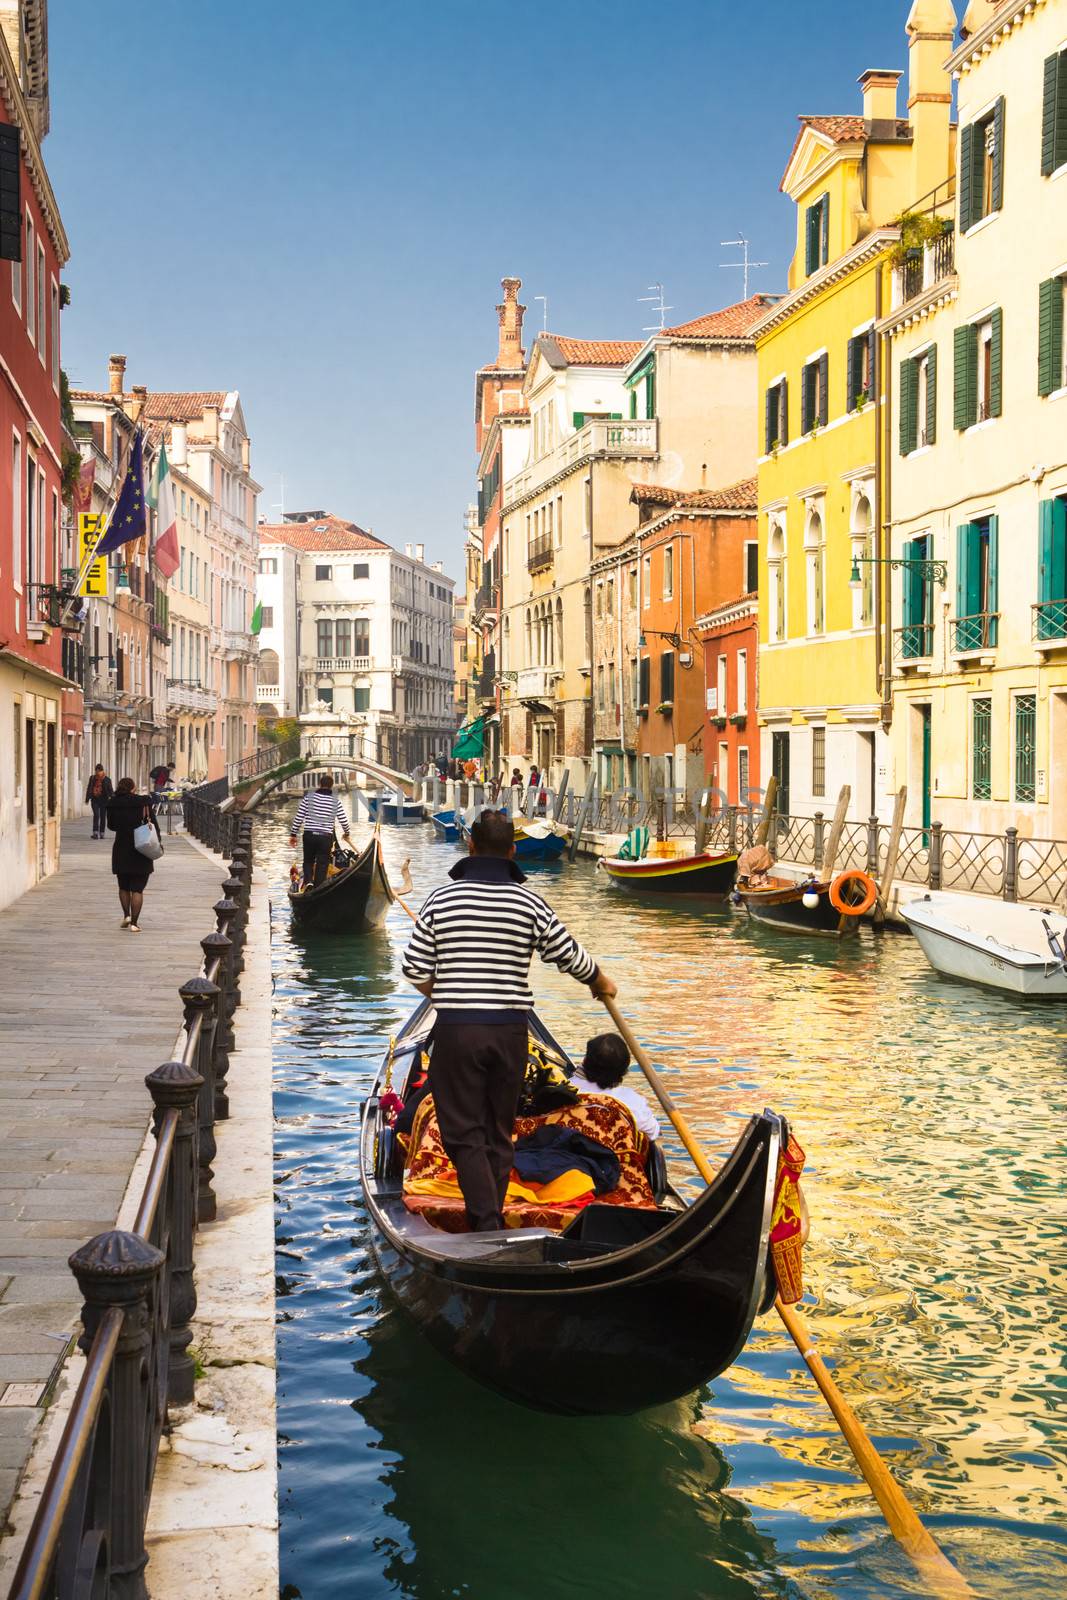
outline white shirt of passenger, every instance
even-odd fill
[[[616,1099],[632,1113],[638,1129],[651,1140],[657,1139],[660,1133],[660,1124],[642,1095],[622,1084],[609,1088],[604,1088],[588,1080],[579,1072],[575,1072],[570,1079],[572,1086],[582,1095],[606,1096]]]

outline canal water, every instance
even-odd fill
[[[710,1153],[725,1154],[751,1111],[769,1105],[787,1113],[807,1154],[809,1322],[840,1384],[931,1528],[983,1596],[1059,1600],[1067,1586],[1067,1528],[1062,1371],[1064,1216],[1059,1184],[1067,1110],[1064,1015],[937,981],[909,936],[866,934],[841,947],[751,929],[735,911],[651,906],[600,880],[587,863],[532,873],[536,887],[619,982],[620,1002]],[[381,1055],[413,1001],[398,968],[410,924],[398,907],[377,937],[301,940],[286,915],[288,808],[264,812],[256,830],[262,875],[272,885],[282,1583],[284,1600],[567,1600],[747,1600],[751,1597],[872,1600],[926,1592],[889,1536],[797,1352],[773,1314],[760,1320],[739,1362],[704,1391],[674,1405],[628,1419],[562,1419],[528,1412],[474,1385],[430,1349],[391,1300],[374,1269],[356,1169],[360,1106]],[[561,1042],[577,1051],[605,1015],[573,981],[543,967],[534,975],[541,1008]],[[416,901],[441,881],[456,855],[422,826],[384,832],[390,868],[410,854]],[[676,1175],[687,1173],[681,1146],[670,1145]]]

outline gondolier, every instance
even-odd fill
[[[310,881],[317,887],[326,880],[335,833],[335,823],[340,822],[345,841],[351,840],[349,822],[343,804],[333,793],[333,777],[325,773],[319,780],[317,791],[306,793],[300,803],[291,829],[290,848],[295,848],[298,834],[303,827],[303,869],[305,881]]]
[[[470,854],[450,871],[451,882],[431,894],[422,907],[401,966],[405,976],[436,1008],[430,1078],[442,1141],[455,1167],[472,1231],[503,1229],[502,1207],[512,1163],[512,1131],[528,1055],[528,1019],[534,1007],[528,974],[533,953],[591,988],[594,994],[613,996],[617,988],[538,895],[525,886],[525,877],[513,861],[515,838],[512,822],[498,812],[484,811],[471,828]]]

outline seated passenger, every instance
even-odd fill
[[[610,1096],[625,1106],[632,1113],[638,1129],[651,1140],[658,1139],[660,1124],[642,1095],[624,1086],[622,1081],[629,1069],[630,1057],[626,1044],[616,1033],[605,1033],[589,1040],[581,1067],[572,1075],[571,1083],[580,1094]]]

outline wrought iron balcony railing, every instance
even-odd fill
[[[1067,599],[1041,601],[1032,606],[1033,617],[1032,636],[1035,642],[1067,641]]]
[[[934,630],[933,623],[924,622],[907,624],[894,630],[895,659],[905,661],[915,661],[928,658],[932,655]]]
[[[530,572],[543,571],[554,564],[554,553],[551,535],[545,535],[531,540],[528,550],[527,566]]]
[[[983,612],[953,619],[953,649],[956,654],[966,654],[988,650],[996,647],[998,630],[999,613]]]

